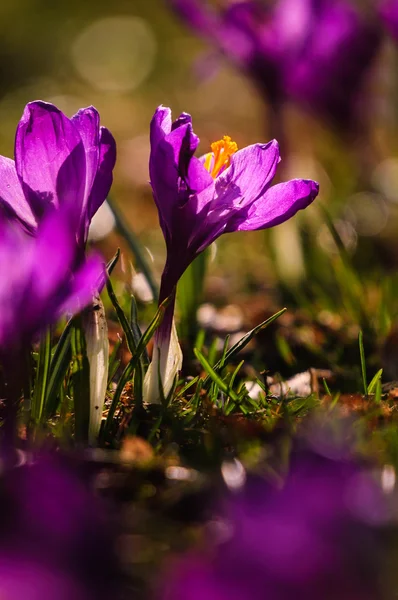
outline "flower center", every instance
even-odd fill
[[[223,139],[212,143],[211,148],[212,152],[207,153],[205,157],[204,165],[214,179],[225,170],[230,164],[230,158],[238,149],[237,144],[228,136],[224,136]]]

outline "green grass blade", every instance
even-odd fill
[[[199,255],[190,265],[183,274],[178,283],[176,299],[179,310],[180,318],[179,331],[182,338],[193,341],[197,333],[197,310],[202,300],[204,283],[208,258],[208,249]]]
[[[332,397],[332,395],[329,387],[325,378],[322,379],[324,388],[328,396]]]
[[[56,346],[50,365],[50,375],[47,390],[47,395],[45,405],[45,414],[48,419],[55,414],[58,408],[60,399],[59,392],[61,386],[71,362],[71,330],[73,326],[73,321],[71,318],[67,323]]]
[[[202,353],[196,349],[194,349],[194,353],[197,358],[210,379],[229,397],[235,402],[238,403],[239,399],[238,395],[226,384],[212,367]]]
[[[103,434],[106,435],[111,428],[115,412],[124,388],[127,383],[131,378],[145,350],[148,343],[163,320],[165,310],[170,302],[171,298],[167,298],[160,306],[157,310],[151,322],[138,343],[135,353],[125,368],[121,376],[114,394],[107,418],[105,426],[103,430]]]
[[[109,277],[110,277],[119,259],[120,255],[120,248],[118,248],[115,254],[111,260],[107,263],[106,269],[108,276]]]
[[[288,309],[284,308],[279,311],[266,320],[261,323],[250,331],[228,350],[222,360],[218,361],[213,368],[214,372],[217,373],[237,355],[259,332],[267,327],[280,317]],[[205,389],[208,386],[211,380],[209,375],[205,380],[203,386]]]
[[[47,387],[50,370],[51,356],[51,330],[48,328],[42,337],[39,349],[36,375],[34,391],[32,400],[31,413],[31,418],[36,425],[41,422],[47,394]]]
[[[380,404],[382,396],[382,388],[381,379],[378,379],[376,383],[375,395],[374,396],[374,401],[376,404]]]
[[[122,344],[122,338],[118,336],[118,338],[115,343],[109,358],[108,377],[108,386],[109,386],[119,367],[121,361],[117,357],[119,351]]]
[[[232,373],[228,386],[230,389],[233,388],[234,383],[237,375],[244,363],[244,360],[242,360],[237,366],[233,373]],[[245,388],[244,392],[244,396],[248,395],[247,394],[247,389]]]
[[[112,284],[110,278],[107,278],[106,284],[108,295],[116,312],[119,322],[121,326],[126,337],[126,341],[129,351],[133,355],[136,349],[136,344],[134,335],[129,322],[114,292]]]
[[[195,377],[184,385],[177,393],[174,397],[176,399],[182,397],[188,389],[190,389],[194,384],[198,382],[199,378],[199,376],[197,376]]]
[[[72,376],[73,396],[75,416],[75,437],[77,442],[82,443],[87,443],[88,437],[90,414],[90,370],[86,350],[86,344],[82,324],[81,316],[74,317],[74,325],[72,329],[71,339],[72,359]]]
[[[130,325],[133,335],[136,347],[137,346],[142,336],[142,332],[139,326],[138,321],[138,310],[136,301],[134,296],[131,295],[130,320]],[[147,366],[150,362],[146,348],[142,356],[143,360],[143,367]]]
[[[140,243],[130,228],[126,225],[126,220],[116,206],[112,198],[108,197],[107,200],[115,219],[117,229],[126,241],[131,251],[135,258],[137,266],[142,272],[147,280],[153,295],[154,300],[158,298],[158,288],[153,277],[152,272],[145,257],[144,252],[142,251]]]
[[[372,379],[367,388],[367,394],[372,394],[374,390],[376,387],[378,381],[380,381],[383,373],[383,369],[380,369],[375,375]]]
[[[364,394],[367,395],[368,391],[367,380],[365,355],[363,343],[363,334],[362,330],[360,330],[358,338],[359,344],[360,357],[361,367],[361,371],[363,384]]]

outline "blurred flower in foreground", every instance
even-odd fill
[[[0,203],[9,217],[17,219],[29,233],[35,233],[42,218],[50,207],[60,208],[65,205],[69,206],[68,214],[72,221],[78,246],[83,249],[87,238],[90,221],[107,196],[112,182],[112,172],[116,157],[116,149],[114,139],[107,129],[99,126],[99,113],[92,107],[82,109],[70,119],[52,104],[38,101],[27,104],[16,132],[15,149],[15,162],[5,157],[0,157]]]
[[[392,35],[398,40],[398,0],[385,0],[380,3],[379,12],[382,19],[387,28]]]
[[[379,47],[380,33],[377,22],[370,22],[356,10],[349,0],[277,0],[270,6],[255,0],[230,2],[222,12],[209,4],[205,5],[199,0],[167,0],[193,29],[212,43],[235,64],[253,79],[277,111],[280,104],[287,99],[295,101],[342,127],[347,127],[355,114],[355,103],[367,71]]]
[[[33,464],[27,463],[3,474],[0,495],[0,597],[9,600],[65,600],[69,598],[85,600],[118,596],[116,559],[113,553],[112,539],[99,498],[89,489],[87,472],[79,473],[79,466],[60,457],[48,456],[35,457]]]
[[[166,310],[164,319],[156,334],[152,362],[146,378],[146,402],[159,402],[158,369],[166,395],[170,389],[176,372],[180,368],[181,356],[177,350],[178,344],[174,330],[173,319],[175,290],[178,280],[195,257],[204,250],[222,234],[237,231],[265,229],[282,223],[310,204],[318,194],[318,184],[312,181],[297,179],[271,186],[280,159],[278,143],[274,140],[266,144],[255,144],[238,151],[236,144],[228,137],[212,144],[212,151],[198,159],[193,155],[199,144],[199,138],[193,133],[191,116],[183,112],[173,123],[170,109],[160,106],[156,111],[151,123],[150,179],[167,248],[167,257],[160,289],[160,303],[170,296],[174,299]],[[170,379],[170,371],[175,372]],[[158,361],[160,352],[160,368]]]
[[[227,499],[221,517],[228,535],[217,544],[213,535],[202,553],[193,553],[176,562],[174,569],[169,567],[162,583],[161,600],[198,600],[204,598],[211,600],[255,600],[261,598],[272,600],[308,600],[321,598],[327,600],[374,600],[381,597],[378,583],[381,555],[375,526],[384,524],[387,512],[381,491],[366,471],[348,461],[332,460],[310,452],[297,454],[282,489],[277,489],[259,478],[249,477],[245,485]]]
[[[93,292],[104,283],[104,267],[100,258],[95,254],[82,263],[78,258],[75,232],[68,217],[69,211],[62,209],[52,212],[42,220],[37,229],[35,237],[28,235],[17,222],[9,222],[0,210],[0,349],[18,347],[22,344],[29,343],[34,335],[66,313],[76,313],[92,301]]]

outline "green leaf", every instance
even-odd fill
[[[376,404],[380,404],[382,395],[382,388],[381,379],[378,379],[376,383],[376,387],[375,392],[374,401]]]
[[[50,370],[51,352],[51,330],[48,328],[42,337],[39,350],[37,367],[34,391],[32,400],[31,413],[31,418],[36,425],[41,422],[47,394],[47,387]]]
[[[47,395],[45,403],[45,412],[46,418],[49,418],[55,414],[58,408],[60,398],[60,394],[59,394],[61,386],[71,362],[71,330],[73,326],[73,321],[71,318],[67,323],[58,342],[50,364],[50,375],[47,388]]]
[[[141,244],[131,229],[127,225],[126,220],[114,203],[112,198],[108,196],[107,200],[115,218],[116,226],[120,233],[125,239],[131,251],[135,258],[138,267],[144,275],[151,289],[154,299],[158,299],[158,289],[144,253],[141,248]]]
[[[194,384],[198,382],[199,378],[199,376],[197,376],[195,377],[184,385],[177,393],[175,396],[175,399],[182,397],[188,389],[190,389]]]
[[[110,278],[107,278],[106,285],[108,294],[113,306],[115,309],[117,316],[126,338],[126,342],[129,350],[133,355],[136,349],[136,344],[134,335],[129,322],[123,310],[120,305],[118,300],[114,292],[112,284]]]
[[[134,296],[131,295],[130,320],[130,326],[134,337],[135,345],[137,346],[142,336],[142,332],[139,326],[138,321],[138,313],[137,304]],[[150,363],[149,358],[146,348],[143,354],[143,368]]]
[[[331,398],[332,396],[332,395],[329,387],[325,378],[322,379],[324,388],[325,388],[326,394],[330,396]]]
[[[226,384],[212,367],[202,353],[195,348],[194,353],[196,357],[199,361],[211,380],[229,397],[235,402],[238,403],[239,399],[238,395]]]
[[[197,311],[199,306],[202,301],[204,284],[209,250],[205,250],[190,264],[178,282],[177,291],[177,303],[179,308],[180,320],[179,331],[181,336],[185,339],[193,341],[197,333]]]
[[[111,428],[115,412],[124,388],[127,383],[131,378],[145,350],[148,343],[163,320],[165,310],[169,303],[171,298],[166,298],[156,311],[155,315],[140,340],[133,356],[125,368],[121,376],[114,394],[107,418],[105,426],[103,431],[105,436]]]
[[[109,278],[111,276],[112,272],[118,261],[120,256],[120,248],[118,248],[115,254],[111,260],[107,263],[106,270]]]
[[[361,369],[363,385],[364,393],[366,396],[368,392],[367,380],[365,355],[363,343],[363,332],[359,330],[358,342],[359,340],[359,349],[360,353]]]
[[[228,384],[228,388],[232,388],[234,384],[236,377],[239,371],[242,367],[244,363],[244,360],[242,360],[237,366],[233,373],[232,374]],[[245,387],[244,391],[243,396],[246,396],[247,395],[247,391]]]
[[[279,311],[266,320],[261,323],[250,331],[228,350],[222,360],[220,360],[214,365],[213,369],[216,374],[226,365],[234,359],[234,358],[259,332],[267,327],[280,317],[288,309],[284,308]],[[205,389],[209,384],[211,380],[209,375],[205,380],[203,386]]]
[[[120,361],[117,357],[121,346],[123,341],[119,335],[115,343],[109,358],[108,383],[107,381],[108,387],[112,381],[120,365]]]
[[[90,372],[86,349],[86,344],[82,324],[82,320],[80,314],[72,320],[74,321],[71,334],[72,364],[72,376],[73,396],[75,415],[75,437],[77,442],[86,443],[88,439],[89,424],[90,416]]]
[[[379,380],[380,382],[383,373],[383,369],[380,369],[374,376],[369,384],[367,388],[367,394],[372,394],[377,384]]]

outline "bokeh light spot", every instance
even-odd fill
[[[148,23],[140,17],[127,17],[111,17],[95,21],[80,33],[72,45],[71,52],[74,65],[80,76],[92,86],[103,91],[120,92],[130,91],[138,87],[147,77],[153,68],[156,52],[156,40],[153,32]]]

